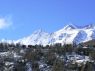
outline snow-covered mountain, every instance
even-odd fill
[[[85,42],[90,40],[95,39],[95,25],[90,24],[92,25],[87,25],[87,26],[80,28],[75,26],[75,25],[69,24],[71,25],[67,25],[63,28],[55,32],[50,34],[45,32],[41,30],[36,31],[33,33],[31,33],[33,34],[27,37],[25,37],[16,41],[17,44],[18,42],[22,44],[29,45],[37,45],[35,44],[40,45],[45,45],[43,46],[57,43],[67,44],[74,43],[79,44],[77,43]]]

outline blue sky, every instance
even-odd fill
[[[25,37],[23,36],[27,36],[31,34],[32,34],[32,32],[41,28],[42,29],[50,33],[58,30],[62,28],[66,25],[70,23],[80,26],[83,26],[91,23],[95,23],[95,0],[0,0],[0,39],[4,38],[7,39],[17,39]]]

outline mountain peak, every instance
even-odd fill
[[[33,34],[36,34],[44,32],[42,29],[39,29],[35,31],[34,30]]]
[[[70,25],[67,25],[63,28],[66,30],[76,29],[77,27],[72,24],[68,24]]]
[[[91,25],[87,25],[83,28],[88,29],[94,29],[95,27],[95,25],[93,24],[89,24]]]

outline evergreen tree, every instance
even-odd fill
[[[65,71],[65,69],[64,62],[60,60],[55,60],[53,64],[53,69],[52,67],[53,70],[51,71]]]

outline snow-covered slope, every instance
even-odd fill
[[[41,30],[36,30],[38,31],[33,32],[33,34],[27,37],[25,37],[22,39],[16,41],[16,42],[20,42],[21,44],[30,45],[37,45],[35,44],[40,45],[47,45],[48,44],[50,39],[50,35],[49,34],[45,32],[40,29]]]
[[[67,44],[74,43],[78,43],[76,44],[83,42],[89,41],[90,40],[95,39],[95,25],[90,24],[92,25],[88,25],[82,28],[79,28],[71,24],[69,25],[67,25],[63,28],[51,34],[45,32],[41,30],[36,31],[31,35],[27,37],[25,37],[16,41],[17,44],[17,42],[27,45],[37,45],[35,44],[40,45],[45,45],[43,46],[57,43]]]

